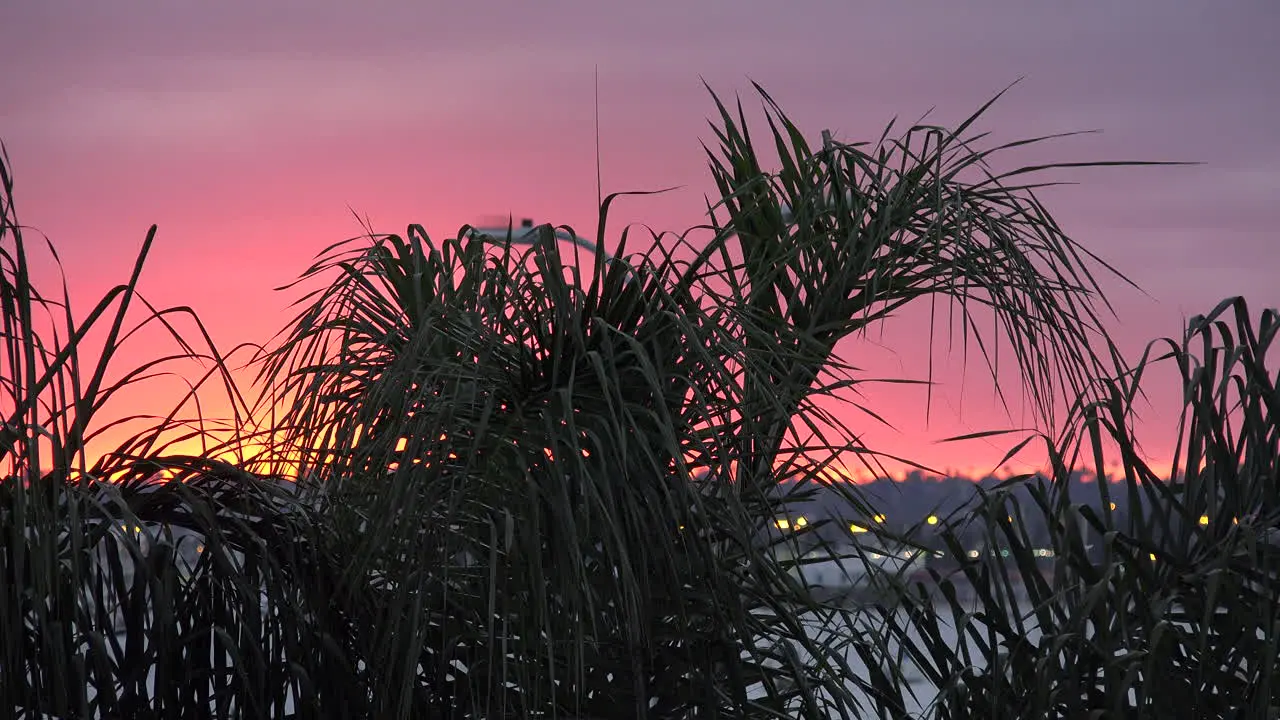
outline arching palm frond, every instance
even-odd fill
[[[1110,348],[1095,307],[1106,302],[1089,265],[1108,267],[1062,231],[1032,191],[1048,183],[1024,183],[1024,176],[1058,167],[1161,164],[1157,163],[1074,163],[993,171],[990,165],[1002,152],[1051,139],[1040,138],[983,148],[969,131],[995,100],[953,129],[918,124],[894,139],[891,125],[876,144],[843,144],[824,136],[824,147],[814,150],[768,94],[759,87],[781,170],[767,173],[751,137],[740,102],[735,115],[717,98],[719,118],[712,126],[719,148],[706,148],[721,197],[712,207],[713,226],[721,238],[734,237],[737,280],[729,285],[728,302],[741,310],[748,343],[775,345],[812,355],[808,363],[785,362],[751,395],[777,424],[800,398],[779,396],[779,388],[804,395],[841,340],[862,331],[915,301],[951,301],[960,318],[966,352],[970,339],[977,345],[995,378],[1001,344],[1011,347],[1029,393],[1044,422],[1052,424],[1055,407],[1089,390],[1091,377],[1108,370],[1113,355],[1094,348]],[[784,428],[780,424],[769,444],[758,450],[767,463]],[[995,336],[981,331],[987,317],[1001,332]]]

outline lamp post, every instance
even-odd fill
[[[514,222],[508,227],[471,227],[471,234],[499,238],[507,237],[509,231],[513,244],[532,245],[538,240],[537,230],[532,219],[528,218],[522,218],[517,226]],[[560,241],[572,243],[594,254],[597,250],[596,243],[588,239],[570,233],[557,227],[554,231],[555,238]]]

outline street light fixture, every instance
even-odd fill
[[[510,226],[470,227],[470,233],[474,236],[484,236],[497,239],[507,237],[509,232],[512,244],[533,245],[539,238],[538,228],[531,218],[522,218],[517,226],[513,221]],[[560,241],[572,243],[592,253],[597,252],[597,246],[595,242],[568,232],[561,228],[555,228],[554,233],[555,238]],[[613,256],[605,255],[610,258]]]

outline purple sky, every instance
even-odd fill
[[[359,233],[348,205],[388,233],[416,221],[442,236],[483,215],[509,211],[582,228],[594,228],[593,68],[599,68],[602,173],[606,192],[681,185],[680,192],[624,203],[617,218],[675,231],[699,222],[710,181],[701,147],[713,108],[699,78],[726,96],[748,90],[748,77],[763,84],[813,139],[825,127],[844,140],[873,139],[892,116],[953,124],[1012,81],[1026,77],[983,123],[1000,141],[1070,130],[1102,129],[1101,134],[1066,140],[1025,155],[1034,160],[1135,159],[1201,161],[1198,167],[1097,170],[1056,175],[1083,183],[1043,197],[1067,231],[1128,275],[1152,297],[1108,283],[1121,320],[1113,325],[1129,352],[1156,336],[1179,334],[1183,319],[1229,295],[1244,294],[1256,308],[1280,305],[1275,227],[1280,226],[1280,5],[1266,0],[1219,4],[1143,0],[1120,3],[695,3],[660,1],[642,3],[174,2],[44,0],[7,3],[1,14],[0,132],[16,169],[20,216],[55,240],[77,301],[84,307],[112,282],[123,280],[148,224],[159,223],[161,234],[142,288],[155,304],[192,304],[222,345],[264,340],[285,321],[288,296],[270,291],[299,273],[323,245]],[[918,393],[894,390],[875,396],[901,430],[870,433],[877,446],[943,466],[981,466],[999,459],[998,447],[930,446],[939,437],[1006,424],[988,400],[990,388],[972,377],[961,407],[957,363],[944,364],[941,412],[925,429]],[[858,347],[881,370],[922,375],[919,329],[909,317],[882,338],[892,350]],[[1173,393],[1155,401],[1156,447],[1169,436]]]

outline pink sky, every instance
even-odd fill
[[[701,148],[713,107],[700,78],[725,95],[748,90],[748,77],[763,84],[813,139],[826,127],[843,140],[874,139],[891,116],[954,123],[1019,76],[1027,78],[991,112],[983,127],[1003,140],[1070,130],[1105,130],[1035,151],[1030,160],[1140,159],[1202,161],[1199,167],[1102,170],[1057,175],[1082,183],[1044,197],[1066,230],[1128,275],[1151,296],[1107,282],[1121,320],[1111,326],[1131,354],[1155,336],[1178,335],[1185,316],[1208,310],[1225,295],[1244,294],[1257,310],[1280,304],[1274,227],[1280,226],[1280,48],[1274,41],[1280,6],[1262,0],[1225,6],[1152,0],[1067,6],[1023,2],[887,3],[854,8],[852,3],[566,3],[222,2],[199,6],[169,1],[48,2],[9,4],[0,27],[7,71],[0,75],[0,132],[16,170],[20,217],[55,241],[82,311],[113,282],[123,280],[149,224],[161,227],[142,290],[155,305],[191,304],[222,346],[265,340],[286,321],[289,295],[271,291],[298,274],[321,247],[360,232],[348,206],[388,233],[418,221],[441,238],[480,216],[509,212],[586,229],[596,225],[592,71],[598,66],[603,180],[606,192],[683,185],[667,196],[627,201],[614,219],[675,231],[702,221],[703,193],[713,190]],[[1003,441],[937,446],[943,436],[1017,424],[999,412],[975,362],[961,395],[959,362],[944,360],[933,414],[926,426],[921,391],[881,390],[870,398],[899,428],[868,430],[870,444],[938,466],[985,471],[1003,454]],[[887,328],[879,346],[850,344],[847,352],[875,372],[924,376],[919,318],[908,315]],[[1176,396],[1154,395],[1146,447],[1157,455],[1169,446]],[[871,427],[866,419],[850,414],[850,425]]]

